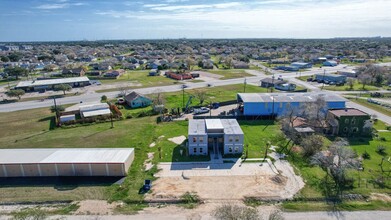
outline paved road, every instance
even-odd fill
[[[291,212],[283,214],[286,220],[312,220],[316,219],[321,220],[375,220],[387,220],[391,219],[391,211],[356,211],[354,212]],[[170,214],[158,213],[149,214],[145,213],[133,215],[102,215],[98,216],[88,215],[57,216],[54,216],[48,219],[57,219],[80,220],[157,220],[155,219],[164,220],[173,220],[171,219],[184,220],[191,219],[192,216],[194,220],[195,219],[206,220],[211,220],[213,219],[209,214],[205,213],[190,214],[186,211],[180,213]],[[0,220],[10,219],[4,216],[0,216]]]
[[[10,112],[14,111],[32,109],[37,108],[48,107],[53,105],[53,100],[44,100],[46,101],[34,100],[36,101],[14,102],[16,103],[2,104],[0,106],[0,112]],[[85,102],[98,101],[102,95],[106,95],[109,98],[113,98],[117,96],[119,92],[96,93],[92,91],[87,92],[87,93],[77,96],[66,97],[57,99],[57,103],[61,105],[78,103],[81,102]],[[244,78],[233,79],[221,80],[218,79],[206,82],[193,83],[191,82],[185,82],[189,89],[199,88],[203,88],[208,86],[208,84],[212,84],[214,86],[221,86],[235,84],[239,84],[244,83]],[[162,92],[173,92],[181,90],[181,85],[171,85],[169,86],[151,87],[147,88],[133,89],[137,92],[143,94],[150,94],[154,93],[158,90]],[[285,79],[294,78],[300,75],[305,76],[312,75],[318,73],[323,73],[323,69],[313,68],[314,69],[304,72],[299,73],[293,72],[284,73],[274,70],[269,71],[278,75],[277,76],[281,75]],[[272,76],[265,76],[262,72],[258,72],[253,70],[248,70],[249,73],[255,76],[247,77],[245,79],[248,84],[259,85],[259,81],[264,78]],[[335,67],[323,68],[329,71],[336,71],[344,69],[347,69],[342,65]]]

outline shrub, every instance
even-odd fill
[[[370,155],[366,150],[362,155],[363,160],[364,159],[368,159],[369,160],[370,159]]]
[[[376,151],[378,153],[382,155],[386,154],[386,153],[385,150],[386,152],[386,147],[382,145],[378,145]]]
[[[215,218],[219,220],[233,219],[254,220],[258,219],[262,219],[262,216],[258,213],[257,209],[252,208],[248,207],[242,207],[237,205],[225,204],[213,210],[212,215]]]
[[[384,137],[380,137],[380,141],[386,141],[386,138]]]
[[[62,112],[65,111],[65,107],[61,105],[57,105],[57,110],[58,112]],[[56,107],[55,106],[51,106],[50,108],[51,112],[56,112]]]
[[[186,208],[194,208],[200,201],[200,200],[197,194],[193,193],[187,192],[181,196],[181,199],[183,203],[184,203]]]
[[[102,96],[101,97],[101,102],[106,102],[107,101],[107,97],[108,96],[104,95]]]

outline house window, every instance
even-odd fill
[[[235,136],[235,142],[239,142],[239,136]]]
[[[349,119],[345,119],[345,124],[348,124],[349,123]]]
[[[199,142],[202,143],[203,143],[203,137],[199,137]]]
[[[356,133],[360,130],[356,127],[354,127],[352,130],[353,133]]]
[[[229,147],[228,151],[229,149],[229,153],[232,153],[232,147]]]
[[[194,148],[193,151],[195,154],[197,152],[197,148]]]
[[[235,147],[235,153],[238,153],[239,151],[239,147]]]
[[[194,144],[197,140],[197,138],[195,137],[193,137],[193,142]]]
[[[132,105],[135,105],[135,102],[132,102]]]
[[[356,121],[355,119],[352,119],[351,122],[352,125],[354,125]]]
[[[200,153],[204,152],[203,151],[203,148],[200,148]]]
[[[233,140],[232,136],[229,136],[229,142],[232,142]]]
[[[344,127],[343,132],[345,132],[345,134],[348,130],[348,128],[346,127]]]

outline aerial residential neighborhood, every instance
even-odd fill
[[[219,220],[232,219],[391,219],[391,54],[390,1],[367,1],[265,1],[181,0],[125,1],[25,0],[0,2],[1,29],[0,42],[0,200],[0,219],[215,219]]]

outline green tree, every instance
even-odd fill
[[[28,72],[28,70],[24,68],[20,67],[9,67],[4,70],[5,74],[6,73],[10,76],[15,76],[17,80],[18,80],[20,76],[27,76]]]
[[[3,62],[8,62],[11,60],[6,56],[1,56],[0,60]]]
[[[17,89],[15,90],[9,90],[6,94],[8,95],[6,96],[12,97],[16,97],[20,100],[22,95],[26,94],[25,93],[25,91],[21,89]]]
[[[54,90],[59,91],[63,91],[64,95],[66,94],[66,91],[69,91],[73,88],[68,84],[58,84],[60,85],[55,85],[54,88]]]
[[[13,53],[9,55],[8,56],[9,60],[13,62],[17,62],[22,58],[22,54],[18,53]]]

